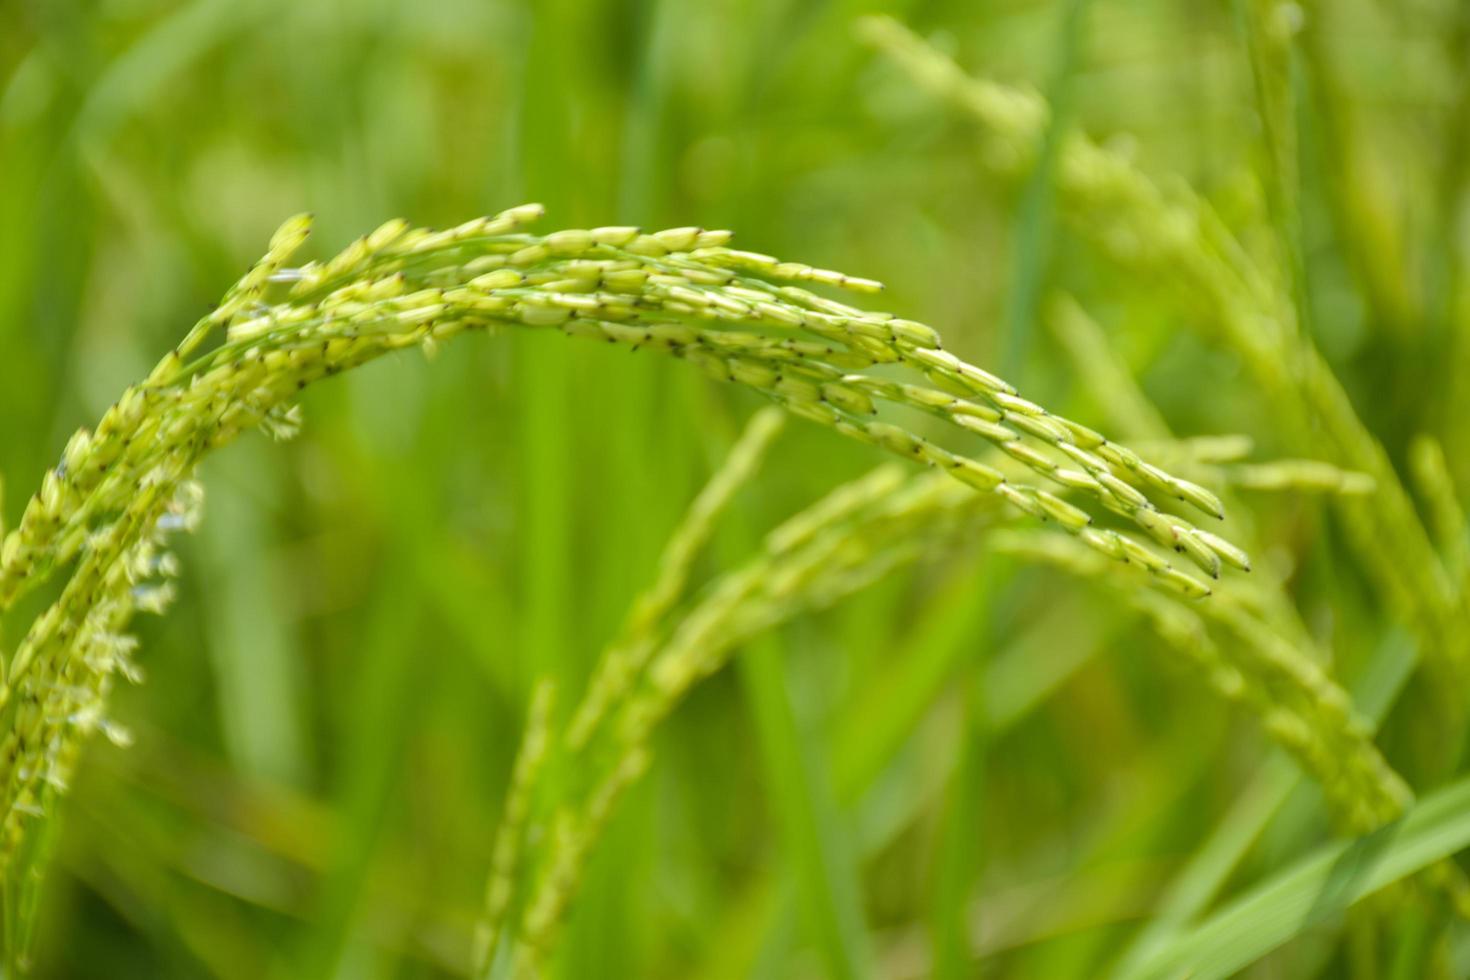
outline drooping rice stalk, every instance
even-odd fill
[[[200,491],[191,478],[201,458],[256,426],[284,438],[300,427],[296,395],[315,382],[404,348],[431,349],[469,330],[523,327],[662,351],[763,394],[793,414],[938,469],[959,481],[946,493],[984,492],[1035,518],[1052,521],[1110,560],[1145,567],[1156,584],[1189,597],[1208,596],[1209,586],[1130,534],[1093,526],[1093,514],[1062,497],[1064,493],[1122,517],[1214,577],[1223,563],[1247,566],[1243,551],[1158,506],[1150,496],[1176,499],[1217,518],[1222,508],[1212,492],[1163,470],[1089,428],[1022,398],[1010,384],[942,349],[937,331],[923,324],[838,303],[795,284],[802,282],[873,293],[878,283],[727,247],[728,233],[686,227],[649,234],[623,227],[531,234],[524,229],[542,210],[533,204],[438,232],[392,221],[325,262],[290,264],[309,231],[308,217],[290,219],[273,238],[268,252],[140,383],[128,388],[93,429],[76,432],[0,548],[0,616],[52,578],[66,574],[59,596],[23,633],[0,682],[0,868],[8,882],[30,842],[29,830],[70,776],[83,737],[106,724],[106,698],[113,676],[134,674],[127,626],[134,613],[164,609],[176,563],[164,549],[166,536],[198,521]],[[704,641],[716,622],[723,641],[776,615],[787,589],[804,582],[801,597],[853,588],[916,546],[899,540],[879,560],[820,537],[801,552],[811,564],[756,569],[725,584],[726,605],[683,627],[649,666],[654,688],[619,725],[644,732],[713,661]],[[977,435],[1023,468],[1056,484],[1055,494],[874,415],[883,404],[921,411],[950,423],[957,439]],[[867,371],[879,364],[907,368],[912,381]],[[617,771],[622,781],[634,776],[639,755],[633,751]],[[745,598],[764,600],[752,613]]]
[[[140,384],[128,389],[92,431],[76,433],[0,550],[0,611],[76,561],[63,594],[24,634],[0,686],[0,707],[16,706],[0,757],[2,864],[16,853],[25,816],[40,805],[41,785],[66,782],[75,737],[94,715],[101,686],[126,660],[122,628],[135,610],[163,607],[169,588],[144,583],[144,571],[169,572],[155,536],[193,521],[193,502],[178,498],[202,456],[257,425],[286,436],[299,424],[293,398],[310,383],[406,347],[431,347],[470,329],[520,325],[665,351],[760,392],[799,416],[927,463],[1040,519],[1051,519],[1115,561],[1140,564],[1160,583],[1188,595],[1208,595],[1208,586],[1126,534],[1093,527],[1091,514],[1050,492],[1008,479],[999,470],[874,417],[875,399],[936,413],[1057,483],[1125,517],[1211,574],[1226,563],[1246,564],[1241,552],[1151,503],[1148,493],[1171,495],[1219,517],[1220,503],[1204,488],[1171,475],[1091,430],[1021,398],[1010,385],[944,351],[929,326],[836,303],[788,283],[807,281],[873,291],[876,283],[725,248],[728,234],[688,228],[645,235],[630,227],[527,235],[522,226],[542,211],[529,206],[436,233],[393,221],[324,263],[287,267],[310,222],[294,218],[275,235],[268,253]],[[874,363],[907,363],[930,383],[922,385],[859,373]]]
[[[1385,761],[1348,696],[1323,668],[1241,601],[1223,592],[1203,604],[1147,587],[1145,573],[1118,574],[1106,558],[1062,534],[996,530],[996,508],[937,474],[905,475],[886,465],[836,490],[767,535],[763,553],[704,587],[699,601],[681,612],[666,604],[664,622],[651,625],[643,671],[618,672],[616,690],[594,679],[563,739],[552,738],[574,776],[571,790],[545,803],[539,835],[546,846],[513,875],[497,861],[492,882],[517,881],[515,904],[524,909],[517,926],[507,927],[499,903],[492,931],[501,941],[493,950],[482,947],[481,968],[498,963],[496,976],[535,975],[553,948],[588,858],[620,797],[649,766],[653,733],[694,684],[718,670],[745,640],[811,606],[825,605],[862,587],[899,565],[942,553],[976,537],[993,549],[1067,569],[1112,590],[1147,619],[1159,633],[1221,696],[1252,713],[1265,732],[1321,784],[1338,824],[1346,831],[1365,832],[1400,814],[1411,797],[1406,785]],[[512,839],[521,818],[522,766],[518,761],[506,813],[496,841]],[[724,487],[759,433],[747,431],[734,455],[698,499],[707,502],[713,487]],[[526,728],[524,758],[544,751],[539,715]],[[596,739],[589,739],[588,713],[614,720]]]

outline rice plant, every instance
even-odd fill
[[[1464,375],[1469,19],[1454,4],[1049,4],[892,6],[866,16],[843,4],[388,3],[22,6],[0,49],[0,607],[0,970],[5,976],[958,977],[1462,976],[1466,971],[1470,818],[1463,758],[1470,613]]]

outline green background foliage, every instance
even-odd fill
[[[1074,347],[1043,315],[1054,292],[1076,295],[1174,434],[1247,433],[1260,460],[1304,453],[1235,355],[1200,338],[1197,306],[1102,257],[1053,197],[1051,138],[1027,174],[1004,173],[980,129],[858,40],[855,18],[879,9],[898,17],[974,73],[1042,91],[1058,123],[1128,152],[1146,173],[1187,179],[1251,249],[1282,238],[1304,326],[1403,472],[1416,434],[1437,436],[1460,487],[1468,486],[1465,137],[1470,131],[1470,17],[1453,1],[1280,7],[1219,2],[844,3],[795,0],[194,1],[2,0],[0,38],[0,462],[8,527],[74,428],[93,422],[247,267],[286,214],[315,211],[317,256],[397,215],[435,226],[537,199],[555,226],[732,227],[738,245],[886,281],[881,308],[932,323],[967,361],[1002,368],[1033,398],[1092,426],[1117,426],[1120,406],[1079,376]],[[182,549],[181,602],[140,626],[148,683],[118,691],[113,714],[135,734],[131,749],[94,740],[66,801],[38,922],[39,976],[420,977],[463,975],[511,763],[536,677],[579,691],[687,505],[761,401],[669,359],[535,332],[459,339],[443,357],[402,354],[308,391],[304,436],[280,447],[255,434],[206,463],[207,520]],[[828,611],[801,617],[750,646],[682,706],[658,736],[653,771],[625,800],[595,856],[554,967],[563,976],[1100,976],[1122,954],[1217,827],[1253,805],[1277,811],[1224,886],[1236,894],[1332,837],[1320,798],[1113,593],[1003,554],[973,548],[898,573]],[[1322,495],[1242,493],[1232,503],[1339,678],[1355,679],[1409,643]],[[1261,975],[1417,976],[1467,963],[1465,936],[1428,902],[1329,915],[1270,956]],[[723,526],[700,577],[740,563],[777,522],[880,461],[880,452],[794,420]],[[1462,723],[1416,678],[1385,716],[1379,744],[1419,793],[1447,782]],[[1300,14],[1280,88],[1258,94],[1250,58]],[[1366,714],[1387,681],[1353,687]]]

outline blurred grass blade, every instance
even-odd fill
[[[203,524],[202,543],[213,587],[206,591],[208,648],[217,681],[224,746],[239,772],[295,786],[308,784],[309,739],[301,719],[303,655],[280,597],[287,587],[280,581],[279,564],[267,550],[269,510],[279,506],[279,471],[275,458],[261,444],[248,444],[236,458],[220,459],[221,490],[209,502],[214,519]]]
[[[841,714],[833,736],[833,762],[837,791],[845,803],[855,802],[875,782],[963,662],[985,612],[984,603],[976,600],[982,582],[979,570],[956,576],[926,601],[901,646],[875,670],[872,679]]]
[[[1087,0],[1069,0],[1061,12],[1054,42],[1054,75],[1049,96],[1053,111],[1042,140],[1037,163],[1024,189],[1014,237],[1015,259],[1001,366],[1004,372],[1024,378],[1051,250],[1055,221],[1055,174],[1061,144],[1072,123],[1073,79],[1083,40]]]
[[[1207,908],[1246,853],[1303,780],[1300,771],[1280,752],[1273,754],[1266,766],[1170,885],[1158,913],[1121,958],[1114,976],[1119,980],[1129,977]],[[1365,718],[1376,726],[1401,694],[1418,658],[1410,637],[1397,630],[1383,642],[1353,688],[1353,697]]]
[[[1128,949],[1115,973],[1116,980],[1132,976],[1182,931],[1208,905],[1291,793],[1303,781],[1300,772],[1284,754],[1274,753],[1266,766],[1246,789],[1201,847],[1196,850],[1181,873],[1171,882],[1158,914]]]
[[[100,148],[129,114],[138,110],[188,66],[207,55],[210,50],[249,29],[253,23],[270,16],[274,3],[241,4],[225,0],[200,0],[171,12],[111,63],[92,88],[76,119],[74,134],[86,148]]]
[[[846,836],[838,825],[837,810],[828,782],[799,730],[799,723],[792,709],[781,648],[775,639],[765,638],[754,642],[739,660],[740,674],[754,716],[770,790],[786,843],[786,852],[796,868],[800,904],[814,931],[828,976],[835,978],[858,978],[872,976],[871,958],[863,920],[861,895],[856,869]]]
[[[1329,922],[1362,898],[1470,846],[1470,779],[1463,779],[1425,798],[1402,820],[1356,841],[1330,844],[1257,887],[1196,928],[1180,936],[1126,977],[1130,980],[1187,976],[1194,980],[1229,976],[1314,926]]]
[[[958,980],[971,975],[974,967],[971,945],[971,898],[982,863],[984,775],[987,761],[989,720],[985,712],[984,667],[976,663],[961,681],[965,690],[960,732],[961,746],[948,791],[933,868],[933,899],[930,925],[934,980]],[[988,605],[980,595],[976,605]]]

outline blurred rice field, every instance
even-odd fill
[[[7,527],[75,428],[93,423],[251,265],[286,215],[314,212],[313,256],[325,256],[395,215],[435,227],[539,200],[553,228],[617,224],[733,228],[737,246],[885,281],[874,307],[935,325],[964,359],[1003,371],[1036,401],[1126,439],[1248,435],[1252,462],[1305,458],[1354,467],[1310,414],[1304,440],[1192,293],[1118,261],[1107,220],[1055,192],[1067,133],[1081,130],[1167,188],[1191,185],[1249,252],[1276,256],[1277,287],[1403,481],[1456,589],[1464,589],[1462,491],[1470,485],[1470,9],[1455,1],[846,3],[791,0],[300,0],[0,0],[0,459]],[[206,463],[207,519],[181,549],[180,601],[139,626],[146,683],[117,690],[112,713],[134,736],[127,749],[94,738],[64,802],[37,914],[35,977],[466,977],[499,815],[536,678],[575,693],[655,572],[665,540],[762,400],[669,358],[534,331],[468,336],[434,359],[407,352],[307,391],[302,437],[280,446],[254,433]],[[653,768],[623,802],[593,856],[550,971],[557,977],[1099,977],[1113,975],[1168,904],[1181,874],[1235,819],[1251,827],[1198,917],[1337,837],[1320,791],[1285,762],[1247,712],[1220,699],[1119,593],[996,547],[982,534],[753,641],[678,708],[656,739]],[[1456,780],[1465,734],[1464,690],[1419,670],[1400,693],[1372,665],[1411,665],[1424,639],[1379,573],[1415,559],[1388,547],[1368,561],[1333,493],[1241,487],[1227,499],[1258,566],[1365,715],[1384,714],[1377,745],[1420,797]],[[1252,977],[1470,976],[1470,931],[1414,881],[1314,924],[1248,968]],[[884,460],[879,451],[793,419],[695,567],[701,582],[751,556],[770,527]],[[1040,93],[1051,105],[1045,140],[1025,167],[1000,158],[992,133],[864,39],[860,16],[890,14],[971,74]],[[1442,446],[1449,488],[1419,479],[1426,435]],[[1086,311],[1087,330],[1056,312],[1067,296]],[[3,621],[4,650],[25,629]]]

